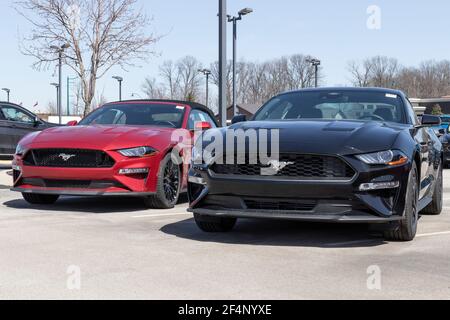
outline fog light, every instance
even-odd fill
[[[128,169],[120,169],[119,174],[122,175],[130,175],[141,174],[145,174],[149,173],[149,169],[147,168],[132,168]]]
[[[361,191],[372,191],[376,190],[393,189],[398,188],[400,185],[401,184],[397,181],[393,181],[395,182],[390,182],[370,183],[366,183],[361,185],[359,189]]]
[[[207,185],[206,181],[203,178],[199,177],[189,176],[189,182],[192,183],[202,185]]]

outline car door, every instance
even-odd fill
[[[434,168],[433,164],[436,156],[434,152],[435,142],[432,137],[430,132],[431,128],[417,128],[414,133],[414,140],[418,143],[420,150],[421,165],[420,166],[420,186],[419,199],[422,199],[428,195],[431,190],[434,174]],[[410,121],[414,126],[418,126],[420,123],[415,113],[411,103],[407,99],[407,115],[410,119]]]
[[[2,131],[4,131],[5,137],[2,142],[2,148],[6,154],[14,154],[17,145],[20,140],[26,135],[31,132],[35,131],[40,130],[39,126],[36,122],[35,116],[21,108],[15,106],[9,105],[1,105],[0,110],[2,114],[4,120],[3,121]]]
[[[10,150],[11,141],[10,132],[8,125],[8,123],[5,119],[0,109],[0,157],[8,155],[8,156],[11,155]]]

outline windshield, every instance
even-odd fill
[[[405,123],[404,109],[404,105],[401,97],[395,94],[366,91],[348,91],[350,90],[332,91],[322,90],[317,91],[293,92],[276,97],[263,106],[259,112],[254,116],[254,121],[295,120],[315,119],[318,120],[350,120],[375,121]]]
[[[113,125],[148,126],[154,126],[172,128],[181,128],[183,122],[185,107],[172,105],[160,104],[115,104],[100,108],[92,113],[80,122],[80,125]]]

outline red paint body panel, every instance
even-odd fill
[[[83,149],[104,151],[115,160],[115,165],[111,168],[59,168],[26,166],[23,162],[23,157],[15,156],[13,165],[21,168],[20,178],[14,181],[14,188],[38,191],[55,191],[60,190],[62,195],[66,191],[78,191],[83,195],[83,189],[66,189],[44,188],[20,183],[25,178],[34,178],[52,180],[80,180],[113,181],[124,187],[113,187],[102,190],[94,190],[105,193],[155,193],[158,180],[158,174],[160,167],[160,163],[169,152],[174,149],[181,153],[177,146],[180,140],[190,141],[191,133],[186,129],[191,107],[184,104],[185,110],[182,130],[178,129],[144,126],[106,126],[100,125],[61,127],[53,128],[27,136],[20,143],[26,150],[37,149]],[[129,158],[121,155],[117,150],[137,147],[148,146],[156,149],[157,153],[151,156],[142,158]],[[149,168],[149,176],[141,175],[132,176],[118,174],[120,170],[129,168]],[[182,190],[187,187],[187,175],[189,168],[188,161],[184,161],[183,169]],[[189,157],[192,145],[188,145],[189,152],[184,151],[183,157]],[[164,104],[181,106],[179,103],[157,102],[158,105]],[[133,102],[133,104],[153,104],[150,102]],[[175,129],[177,141],[172,141]]]

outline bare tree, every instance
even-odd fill
[[[142,88],[143,93],[145,94],[147,98],[152,99],[163,99],[168,98],[166,92],[166,88],[161,84],[157,83],[157,80],[154,78],[147,77],[144,81]]]
[[[48,114],[53,115],[57,114],[57,107],[55,102],[54,101],[50,101],[47,106],[44,112]]]
[[[227,84],[226,82],[226,94],[227,100],[230,104],[231,106],[232,100],[232,94],[233,96],[232,89],[232,85],[233,81],[232,76],[232,62],[228,60],[227,64],[226,73]],[[212,73],[211,76],[211,80],[214,84],[218,86],[220,78],[219,73],[219,64],[216,60],[216,62],[212,63],[210,67]]]
[[[19,0],[15,2],[17,10],[32,24],[31,33],[22,40],[22,53],[37,59],[33,66],[38,69],[47,68],[56,61],[56,52],[49,47],[53,46],[70,45],[65,54],[65,62],[80,78],[82,86],[82,96],[84,103],[84,114],[88,113],[95,95],[97,80],[103,76],[114,66],[119,66],[123,68],[133,66],[135,61],[147,59],[151,53],[150,46],[160,39],[156,36],[145,34],[144,28],[150,24],[150,20],[136,5],[138,0]]]
[[[180,99],[190,101],[195,101],[199,99],[200,85],[200,81],[201,79],[198,70],[202,68],[201,63],[195,58],[191,56],[186,56],[178,61],[177,65],[177,69],[180,81],[180,87],[181,91]]]
[[[290,57],[289,59],[290,81],[289,86],[289,90],[293,90],[303,88],[311,87],[314,85],[315,75],[314,69],[309,61],[313,57],[299,54]],[[322,76],[322,67],[319,67],[319,83]]]
[[[171,99],[175,99],[179,97],[180,76],[177,68],[173,61],[165,61],[159,68],[161,77],[164,82],[167,85],[169,93],[168,97]]]
[[[366,87],[370,86],[372,67],[370,60],[366,60],[360,65],[358,62],[354,61],[349,62],[348,67],[348,69],[352,76],[351,80],[354,86],[362,87]]]
[[[349,63],[348,68],[352,76],[352,83],[357,86],[364,87],[372,86],[375,87],[396,88],[396,83],[401,67],[397,59],[380,56],[377,56],[364,60],[361,64],[354,61]]]

